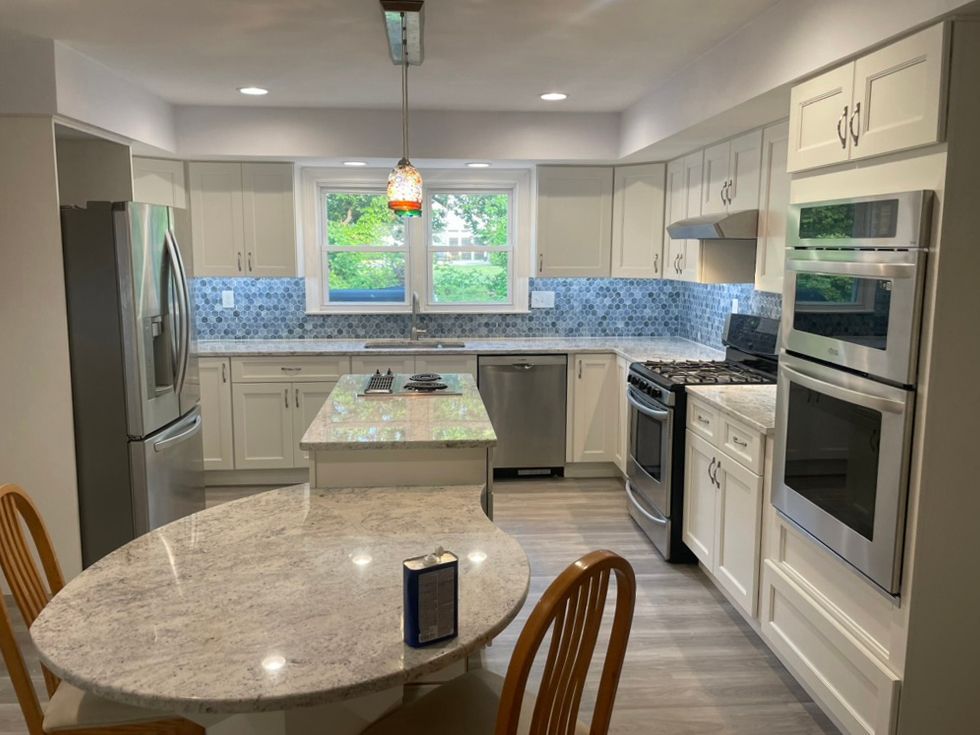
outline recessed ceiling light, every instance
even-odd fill
[[[487,168],[492,165],[488,162],[468,162],[465,166],[472,168]]]
[[[567,99],[568,95],[562,92],[548,92],[540,95],[540,99],[547,101],[561,101]]]
[[[244,95],[255,96],[262,96],[268,94],[268,89],[260,87],[254,86],[246,86],[238,88],[239,92]]]
[[[343,165],[353,167],[362,167],[367,165],[367,162],[363,161],[355,160],[350,160],[348,161],[343,161]]]

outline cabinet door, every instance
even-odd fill
[[[238,163],[207,163],[195,162],[188,165],[191,192],[190,199],[195,276],[234,276],[246,274],[245,267],[242,180],[242,165]]]
[[[298,467],[307,467],[309,462],[308,453],[300,448],[299,443],[303,436],[326,401],[337,382],[314,382],[310,383],[293,383],[292,388],[293,410],[294,465]]]
[[[200,358],[198,362],[204,462],[204,470],[227,470],[234,469],[234,454],[232,408],[232,398],[229,360],[225,358]]]
[[[682,275],[682,262],[685,252],[686,240],[672,239],[665,226],[685,218],[687,209],[687,193],[685,175],[685,160],[681,158],[670,162],[667,167],[665,189],[665,224],[663,245],[664,259],[662,271],[663,277],[669,279],[680,279]]]
[[[537,274],[544,277],[608,277],[610,272],[611,228],[613,177],[612,167],[539,167],[537,172],[538,182],[538,226],[537,237],[538,259]]]
[[[945,74],[948,56],[945,43],[946,25],[938,24],[859,59],[855,62],[853,106],[849,128],[852,160],[939,142],[943,137],[945,102]]]
[[[756,209],[759,205],[760,179],[760,170],[762,150],[762,130],[756,130],[730,140],[730,152],[729,175],[730,185],[727,193],[729,201],[728,206],[729,211],[738,211]]]
[[[713,569],[715,561],[716,527],[718,493],[712,478],[716,464],[714,448],[706,441],[689,430],[686,433],[686,454],[683,535],[683,540],[695,555],[709,570]]]
[[[757,243],[755,290],[782,293],[785,254],[787,219],[790,190],[790,176],[787,171],[787,147],[789,128],[788,121],[766,128],[763,133],[761,179],[759,205],[759,235]]]
[[[233,400],[235,465],[236,469],[290,468],[294,466],[295,460],[293,433],[292,385],[287,383],[247,383],[233,385]]]
[[[573,371],[570,377],[571,384],[569,394],[572,398],[571,425],[571,455],[568,459],[573,462],[614,462],[617,444],[618,402],[616,392],[616,367],[615,356],[607,354],[576,354],[573,360]]]
[[[702,195],[700,205],[700,213],[705,215],[721,213],[727,210],[727,203],[725,195],[729,177],[729,170],[731,154],[731,144],[727,141],[708,148],[704,150]]]
[[[625,477],[627,471],[628,443],[629,409],[626,395],[629,363],[625,358],[617,357],[616,362],[617,384],[617,404],[618,408],[617,423],[617,445],[615,460],[617,466]]]
[[[133,179],[133,195],[135,201],[181,208],[187,208],[187,202],[184,171],[184,162],[176,160],[132,157]]]
[[[378,371],[385,373],[390,369],[392,373],[401,373],[410,374],[415,372],[415,358],[410,355],[373,355],[355,356],[351,358],[351,374],[372,374]]]
[[[763,479],[724,455],[717,455],[721,457],[716,467],[715,474],[720,483],[717,524],[716,555],[715,575],[718,580],[742,608],[753,617],[757,615],[761,532]]]
[[[414,371],[419,372],[430,372],[442,374],[454,373],[472,375],[476,380],[477,374],[477,357],[473,355],[419,355],[414,358]]]
[[[293,165],[289,163],[244,163],[242,167],[243,189],[245,264],[247,274],[253,276],[296,276],[296,264],[295,217],[293,191]]]
[[[611,275],[615,277],[644,278],[655,278],[660,276],[663,241],[665,164],[646,164],[635,166],[617,167],[614,172],[613,233]]]
[[[687,204],[684,217],[696,217],[702,214],[700,207],[702,199],[703,175],[703,152],[699,151],[684,158],[684,179]],[[698,281],[700,276],[700,266],[701,244],[699,240],[693,239],[684,240],[683,256],[681,260],[681,280]]]
[[[841,162],[848,160],[848,134],[846,128],[851,110],[851,104],[854,79],[854,63],[849,63],[793,87],[791,91],[790,132],[788,155],[788,171],[793,172]]]

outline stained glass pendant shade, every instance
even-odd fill
[[[423,181],[420,173],[409,160],[408,145],[408,89],[407,85],[408,65],[407,24],[404,11],[401,15],[402,47],[402,115],[403,155],[389,175],[387,189],[388,206],[397,216],[416,217],[422,215]]]

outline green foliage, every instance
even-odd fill
[[[386,196],[381,194],[338,193],[329,192],[326,198],[328,243],[332,246],[397,246],[405,243],[405,222],[388,209]]]
[[[451,211],[465,222],[473,237],[474,245],[495,246],[506,245],[508,241],[509,216],[508,212],[509,198],[507,194],[499,193],[477,194],[468,193],[464,194],[440,193],[432,197],[431,219],[433,233],[446,229],[447,212]]]
[[[381,253],[331,252],[329,256],[329,285],[331,290],[370,289],[388,288],[405,284],[405,253]]]
[[[435,300],[440,303],[506,303],[508,299],[508,253],[490,253],[490,265],[469,264],[461,265],[436,264],[433,269],[434,291]]]
[[[850,303],[855,301],[855,282],[853,278],[839,276],[799,273],[796,280],[797,296],[797,302],[838,303]]]

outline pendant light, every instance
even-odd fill
[[[398,162],[389,175],[387,189],[388,206],[397,216],[412,217],[420,216],[422,211],[423,185],[421,174],[411,163],[409,157],[408,132],[408,70],[409,62],[407,13],[400,11],[401,31],[402,103],[402,128],[403,150],[402,158]]]

